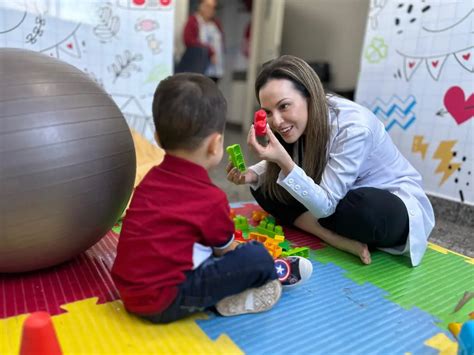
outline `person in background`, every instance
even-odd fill
[[[212,79],[216,82],[223,76],[224,70],[224,37],[222,27],[219,21],[215,17],[217,4],[217,0],[200,0],[197,11],[189,17],[185,26],[183,33],[183,37],[186,48],[203,48],[207,49],[207,53],[209,60],[209,64],[205,70],[204,74]]]
[[[265,130],[269,145],[263,146],[257,142],[253,126],[248,133],[248,145],[262,161],[242,173],[230,164],[227,166],[228,180],[236,184],[250,184],[252,194],[261,207],[285,224],[290,224],[319,237],[332,246],[358,256],[364,264],[371,264],[370,248],[378,248],[393,254],[402,254],[409,257],[413,266],[419,265],[427,247],[427,241],[435,222],[432,206],[422,187],[422,180],[420,175],[393,143],[382,122],[368,109],[342,97],[325,93],[318,76],[304,60],[290,55],[286,55],[264,64],[255,82],[255,91],[259,104],[266,113],[269,129]]]

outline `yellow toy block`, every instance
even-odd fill
[[[281,235],[276,235],[275,234],[274,239],[278,244],[285,241],[285,237]]]
[[[451,323],[449,323],[448,328],[455,338],[457,338],[459,333],[461,329],[461,323],[455,322]]]

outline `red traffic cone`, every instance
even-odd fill
[[[21,342],[20,355],[61,355],[62,353],[50,316],[47,312],[33,312],[24,322]]]

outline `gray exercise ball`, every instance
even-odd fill
[[[4,48],[0,50],[0,273],[29,271],[52,266],[72,258],[99,241],[114,224],[124,209],[132,192],[136,166],[133,140],[128,126],[118,107],[106,92],[85,74],[71,65],[39,53],[20,49]]]

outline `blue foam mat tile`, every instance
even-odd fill
[[[438,354],[436,350],[423,344],[437,333],[443,333],[452,339],[451,335],[437,326],[438,319],[418,308],[404,309],[397,304],[386,299],[387,292],[369,283],[358,284],[344,276],[345,271],[332,263],[324,264],[312,260],[314,270],[311,279],[299,287],[285,291],[277,305],[268,312],[230,317],[210,316],[208,320],[197,320],[198,324],[212,340],[225,333],[247,354],[258,354],[267,353],[282,354],[287,352],[302,354],[340,354],[344,353],[359,354],[404,354],[408,352],[415,354]]]

